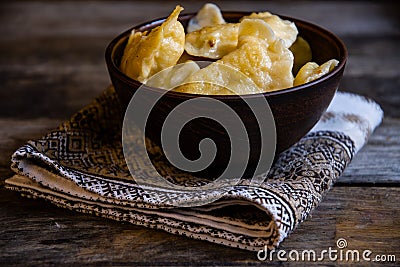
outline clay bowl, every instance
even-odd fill
[[[301,139],[316,123],[329,105],[337,89],[344,70],[347,58],[347,51],[345,46],[339,38],[327,30],[308,22],[289,17],[281,16],[282,18],[295,22],[301,36],[309,42],[313,53],[313,61],[321,64],[332,58],[339,60],[339,65],[330,73],[316,80],[306,84],[278,91],[241,96],[207,96],[223,102],[236,111],[244,123],[249,136],[250,146],[251,151],[244,177],[253,175],[260,158],[260,131],[253,115],[243,102],[243,98],[250,100],[260,98],[266,98],[272,111],[276,129],[276,141],[275,158],[283,151]],[[198,144],[204,138],[211,138],[217,146],[218,151],[212,164],[203,171],[194,173],[197,175],[218,176],[226,165],[230,158],[231,147],[225,131],[220,125],[209,120],[198,118],[187,124],[179,135],[180,148],[185,157],[193,160],[198,158],[200,154]],[[111,80],[120,101],[122,111],[125,111],[128,104],[135,92],[142,84],[130,78],[120,71],[119,66],[121,57],[129,35],[132,29],[142,31],[149,30],[161,24],[165,18],[148,22],[134,27],[122,33],[112,40],[106,49],[105,58]],[[178,104],[200,96],[198,95],[175,92],[165,93],[164,89],[148,87],[149,94],[164,94],[160,101],[154,107],[146,124],[146,135],[157,144],[160,144],[160,132],[166,117]],[[249,12],[223,12],[224,18],[229,22],[237,21]],[[195,14],[180,15],[180,20],[185,27],[187,23]],[[267,161],[264,168],[257,171],[267,171],[270,165]]]

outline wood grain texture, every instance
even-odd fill
[[[33,265],[49,264],[56,265],[61,263],[71,265],[82,263],[101,265],[129,265],[133,266],[154,265],[227,265],[231,266],[260,265],[256,253],[230,248],[177,236],[163,232],[123,223],[118,223],[104,219],[58,208],[41,200],[29,200],[19,197],[17,193],[1,189],[0,210],[1,214],[0,225],[1,232],[0,239],[1,256],[0,261],[6,265],[23,265],[27,262]],[[370,250],[375,254],[397,255],[400,244],[400,224],[400,213],[397,204],[400,200],[400,188],[364,187],[335,187],[309,218],[281,244],[280,249],[288,252],[292,250],[302,251],[311,249],[319,252],[330,247],[337,249],[335,242],[341,237],[347,240],[349,249]],[[324,264],[332,264],[327,256]],[[25,223],[20,223],[23,217]],[[276,261],[274,265],[281,265]]]
[[[19,109],[18,116],[26,118],[39,117],[44,114],[56,118],[68,118],[61,113],[70,114],[89,101],[110,83],[104,60],[104,49],[114,36],[133,25],[168,14],[173,4],[166,2],[158,2],[147,4],[140,2],[101,3],[85,2],[45,2],[1,3],[2,14],[0,21],[4,27],[0,28],[1,39],[0,46],[0,74],[2,86],[0,97],[5,105],[0,111],[0,116],[14,117],[13,109]],[[349,51],[349,60],[340,89],[363,94],[373,98],[383,105],[386,115],[399,117],[400,98],[397,89],[400,84],[400,70],[397,66],[400,56],[397,50],[400,44],[399,22],[395,11],[399,10],[397,2],[388,1],[381,4],[366,2],[343,2],[339,4],[322,1],[317,4],[309,2],[293,5],[291,1],[283,3],[271,2],[269,9],[275,12],[313,21],[333,31],[345,41]],[[266,4],[258,2],[249,2],[245,5],[239,1],[225,1],[220,4],[224,9],[263,10]],[[194,11],[202,4],[195,1],[185,4],[187,12]],[[340,24],[335,16],[340,11]],[[31,108],[26,110],[26,104],[30,104]]]
[[[367,145],[355,156],[353,160],[345,170],[343,174],[338,180],[337,185],[362,184],[389,184],[400,184],[400,134],[400,120],[398,119],[387,118],[383,122],[381,126],[373,133],[369,140]]]
[[[358,153],[334,187],[315,211],[279,248],[287,251],[311,249],[319,250],[334,247],[337,238],[346,238],[350,249],[370,249],[375,254],[395,254],[400,261],[400,217],[398,205],[400,198],[400,136],[400,71],[399,66],[400,26],[398,1],[219,1],[219,5],[225,10],[266,10],[311,21],[331,30],[344,40],[349,52],[349,59],[340,88],[370,97],[377,101],[385,112],[385,118],[381,126],[374,132],[366,146]],[[110,83],[104,60],[104,48],[115,35],[136,24],[168,14],[176,3],[171,1],[32,1],[10,2],[1,1],[0,6],[0,137],[0,182],[13,174],[9,168],[11,154],[27,140],[37,138],[67,119],[78,109],[86,105]],[[215,265],[237,266],[266,264],[257,260],[256,254],[172,235],[163,232],[104,219],[58,208],[44,201],[21,198],[18,193],[5,190],[0,183],[0,266],[53,265]],[[204,1],[184,2],[185,12],[195,12]],[[334,265],[331,261],[324,260],[323,265]],[[278,260],[272,265],[282,265]],[[298,265],[294,262],[283,265]]]

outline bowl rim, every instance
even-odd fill
[[[230,100],[249,99],[253,98],[279,96],[285,94],[307,89],[328,80],[337,75],[343,70],[346,64],[348,56],[348,52],[344,43],[336,34],[325,28],[312,22],[307,21],[289,16],[282,15],[275,13],[271,13],[278,16],[283,19],[288,20],[296,24],[299,23],[307,27],[315,29],[321,34],[334,41],[339,50],[341,57],[337,59],[339,63],[332,71],[310,82],[303,84],[273,91],[252,94],[234,95],[207,95],[179,92],[171,91],[165,92],[165,89],[147,86],[147,89],[158,93],[167,94],[174,97],[180,98],[184,98],[209,97],[221,100]],[[110,41],[105,50],[105,56],[106,64],[109,69],[109,72],[113,72],[119,79],[133,86],[137,87],[145,84],[131,78],[121,71],[119,67],[115,63],[114,58],[112,57],[116,45],[129,35],[133,29],[139,29],[145,27],[157,26],[166,20],[167,16],[165,16],[133,26],[119,34]],[[232,16],[236,15],[245,16],[254,12],[248,11],[221,11],[223,15],[227,15]],[[196,12],[195,12],[181,14],[178,19],[183,20],[189,19],[197,14]]]

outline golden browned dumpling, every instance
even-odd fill
[[[333,58],[320,66],[312,61],[312,51],[306,40],[299,36],[295,23],[283,19],[268,12],[253,13],[240,19],[238,23],[227,23],[218,7],[213,4],[205,4],[189,22],[186,36],[182,24],[178,21],[178,17],[183,8],[178,5],[164,23],[149,32],[131,31],[120,65],[121,70],[130,77],[151,86],[182,92],[198,94],[250,94],[280,90],[312,81],[331,71],[339,62]],[[205,61],[212,61],[203,68],[193,61]]]
[[[195,17],[194,17],[190,20],[188,24],[187,31],[188,33],[199,30],[200,29],[204,27],[217,25],[220,24],[224,24],[226,23],[223,17],[219,8],[219,7],[214,4],[210,3],[206,3],[198,12]]]
[[[218,59],[232,51],[236,48],[238,40],[238,34],[239,24],[230,23],[228,24],[223,24],[212,26],[204,27],[196,31],[191,32],[186,35],[185,46],[185,51],[189,54],[195,56],[208,58],[213,59]]]
[[[317,79],[326,74],[330,72],[333,68],[337,66],[339,62],[335,59],[331,59],[320,66],[317,63],[313,62],[309,62],[304,65],[299,71],[295,78],[294,82],[294,86],[295,86],[307,83]]]
[[[125,52],[121,62],[121,70],[130,77],[144,83],[149,77],[162,70],[175,65],[184,51],[185,35],[183,25],[177,20],[179,15],[183,8],[178,5],[165,22],[151,31],[148,35],[140,34],[136,32],[133,32],[125,50]]]
[[[274,32],[277,38],[279,38],[283,39],[286,47],[289,47],[295,42],[298,32],[296,25],[293,22],[286,20],[281,19],[279,16],[271,14],[270,12],[262,12],[258,13],[253,13],[249,16],[245,16],[241,19],[261,19],[268,23]]]
[[[312,52],[310,46],[307,41],[303,38],[299,36],[298,36],[296,40],[293,44],[289,49],[293,53],[294,57],[294,59],[293,74],[296,75],[301,67],[308,62],[312,61]]]

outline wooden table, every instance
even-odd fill
[[[0,86],[0,178],[0,265],[57,265],[61,264],[134,265],[258,265],[256,253],[226,247],[173,235],[164,232],[112,221],[58,208],[43,201],[24,198],[17,193],[5,190],[3,180],[13,175],[9,168],[11,154],[28,139],[38,138],[67,118],[101,92],[110,82],[104,61],[104,48],[114,36],[132,25],[168,14],[175,4],[171,1],[87,2],[50,1],[0,3]],[[358,154],[337,183],[311,217],[282,243],[280,249],[287,251],[296,250],[336,248],[336,239],[343,238],[347,239],[349,249],[361,250],[370,249],[374,254],[395,255],[400,262],[400,163],[400,67],[400,34],[399,5],[394,1],[347,1],[300,1],[268,2],[224,1],[218,4],[225,10],[265,10],[313,21],[333,31],[343,39],[349,49],[349,60],[340,89],[369,96],[381,104],[385,112],[385,118],[381,126],[373,133],[368,144]],[[203,2],[182,3],[187,12],[196,11]],[[326,264],[334,263],[325,259]]]

